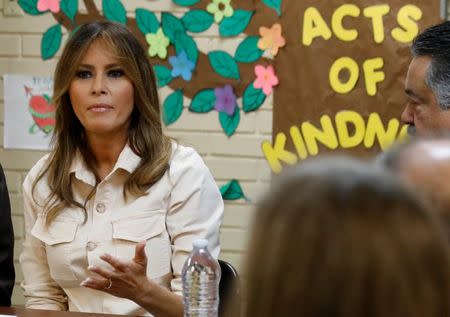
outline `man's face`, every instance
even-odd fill
[[[405,83],[405,92],[407,96],[407,104],[401,116],[402,122],[410,125],[408,132],[413,135],[416,131],[418,135],[428,134],[443,130],[450,130],[450,110],[445,110],[440,107],[433,91],[426,83],[426,75],[431,63],[431,57],[427,56],[414,57],[409,67]]]

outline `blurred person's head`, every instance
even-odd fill
[[[397,175],[419,195],[430,202],[433,210],[437,212],[441,219],[450,238],[450,135],[441,135],[439,136],[415,137],[395,146],[383,154],[379,163],[390,170],[393,174]]]
[[[416,37],[412,44],[411,51],[413,58],[409,67],[405,83],[405,90],[407,97],[407,103],[401,117],[402,121],[409,125],[408,130],[409,134],[427,134],[443,130],[450,130],[450,23],[449,21],[430,27]]]
[[[327,158],[306,162],[286,172],[274,185],[272,190],[260,204],[256,214],[249,246],[247,269],[247,316],[306,316],[310,317],[397,316],[450,316],[450,255],[447,241],[433,214],[398,180],[372,165],[351,159],[339,158]]]

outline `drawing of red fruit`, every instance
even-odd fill
[[[43,95],[32,95],[29,101],[29,110],[35,123],[30,127],[29,132],[34,134],[38,131],[37,128],[38,128],[46,134],[49,134],[53,129],[55,125],[55,107],[50,101],[50,97],[45,94]]]

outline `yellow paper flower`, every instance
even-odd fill
[[[207,7],[207,11],[212,14],[214,15],[214,19],[216,23],[220,23],[224,17],[229,17],[233,15],[234,11],[230,4],[231,0],[212,0],[212,1]]]
[[[149,45],[148,54],[152,57],[156,56],[156,54],[159,58],[164,59],[167,57],[167,48],[170,44],[170,40],[167,38],[163,32],[162,28],[159,28],[157,32],[155,33],[150,33],[146,35],[146,40]]]
[[[279,23],[275,23],[271,28],[261,27],[259,28],[259,32],[261,36],[258,42],[258,47],[262,50],[268,50],[273,56],[277,55],[279,48],[285,46],[286,43],[284,38],[282,35],[282,28]]]

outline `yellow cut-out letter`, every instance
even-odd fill
[[[286,135],[283,133],[277,133],[273,147],[269,141],[264,141],[262,145],[262,149],[267,161],[273,172],[277,173],[281,172],[282,168],[280,161],[292,165],[297,162],[297,156],[289,151],[285,150],[286,140]]]
[[[376,5],[365,8],[363,12],[364,16],[372,19],[373,36],[375,43],[382,43],[384,39],[384,29],[383,16],[389,13],[390,9],[389,5],[385,4],[383,5]]]
[[[322,128],[321,130],[314,126],[309,122],[302,123],[301,128],[304,139],[309,153],[314,156],[318,154],[318,141],[330,149],[336,149],[338,146],[338,140],[331,121],[330,117],[327,115],[323,115],[320,120]]]
[[[314,38],[321,36],[326,40],[330,39],[332,34],[330,29],[326,23],[318,10],[314,7],[308,7],[304,13],[303,26],[303,30],[302,43],[306,46],[310,46]]]
[[[407,130],[408,126],[406,124],[402,126],[399,133],[397,137],[397,141],[400,142],[406,141],[409,137]]]
[[[422,12],[420,8],[414,5],[405,5],[398,11],[397,18],[398,23],[400,26],[393,29],[391,32],[392,37],[396,40],[401,43],[409,43],[415,38],[419,31],[417,22],[422,18]]]
[[[300,129],[296,126],[292,126],[290,129],[290,134],[294,145],[297,151],[298,156],[303,160],[303,159],[307,158],[308,154],[305,144],[302,137],[300,133]]]
[[[335,117],[336,129],[340,144],[342,148],[349,148],[354,147],[358,145],[363,141],[365,133],[365,123],[363,117],[358,113],[354,111],[349,111],[347,110],[338,112]],[[349,124],[353,125],[354,130],[353,135],[350,135],[348,127]]]
[[[329,76],[329,81],[331,86],[334,91],[341,94],[345,94],[351,91],[355,86],[357,82],[359,74],[359,68],[356,62],[352,58],[348,57],[341,57],[333,63],[330,69]],[[349,77],[346,82],[342,82],[339,76],[340,72],[344,69],[347,69],[349,73]]]
[[[380,57],[376,57],[378,58],[368,59],[363,63],[363,67],[365,79],[365,83],[367,94],[370,96],[375,96],[377,91],[377,83],[384,81],[385,77],[384,71],[380,70],[384,65],[384,60]]]
[[[345,29],[342,24],[344,17],[349,16],[354,17],[358,17],[360,14],[360,9],[356,5],[352,4],[344,4],[336,9],[332,16],[332,24],[331,22],[333,32],[337,38],[343,41],[352,41],[358,38],[358,33],[356,29]]]
[[[383,151],[389,147],[396,139],[397,134],[399,127],[399,121],[396,119],[392,119],[388,122],[388,126],[385,131],[382,121],[378,113],[371,113],[368,120],[367,124],[366,133],[364,140],[364,145],[366,148],[370,148],[374,146],[375,136],[378,140],[380,147]]]

